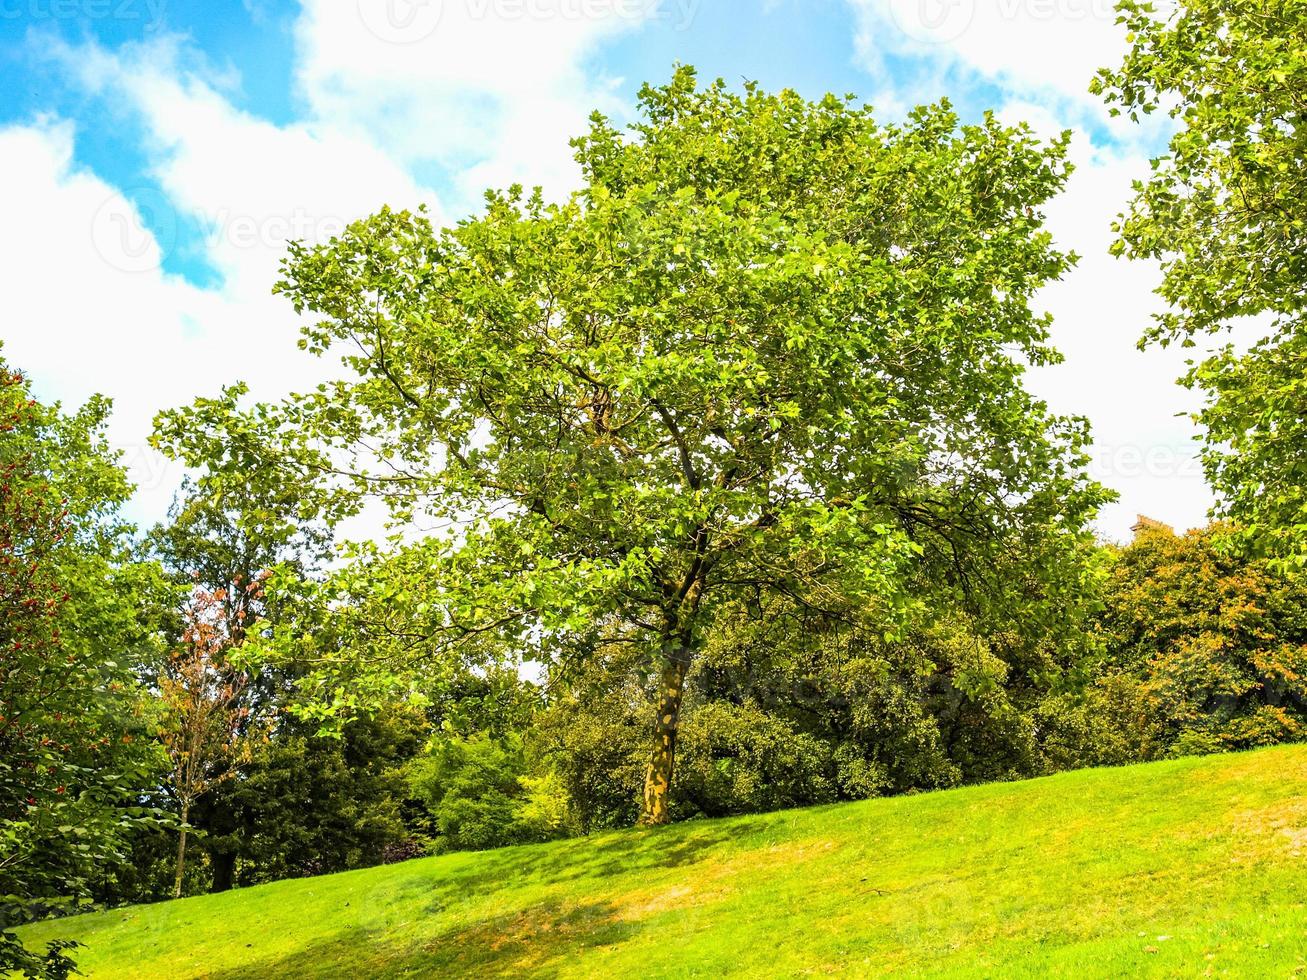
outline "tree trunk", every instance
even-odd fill
[[[234,873],[236,862],[236,855],[234,851],[228,850],[209,851],[212,870],[211,892],[221,892],[232,889],[234,882]]]
[[[674,652],[662,669],[658,713],[655,725],[655,743],[646,772],[641,823],[647,825],[661,825],[670,822],[669,798],[675,758],[675,747],[679,724],[679,715],[689,658],[688,648]]]
[[[183,884],[187,831],[185,827],[189,817],[189,803],[183,803],[181,811],[181,822],[183,826],[180,830],[176,861],[176,871],[172,898],[177,898],[181,896]]]

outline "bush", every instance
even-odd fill
[[[409,781],[412,794],[426,806],[435,831],[434,850],[476,850],[564,837],[572,830],[564,787],[556,776],[529,774],[520,736],[509,734],[499,738],[483,735],[443,738],[433,742],[427,753],[410,764]]]

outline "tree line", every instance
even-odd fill
[[[639,120],[626,132],[599,115],[574,144],[582,188],[560,204],[517,187],[487,194],[482,213],[439,229],[421,212],[381,210],[320,247],[292,243],[277,288],[306,319],[301,347],[340,362],[340,378],[276,403],[252,403],[241,383],[157,417],[155,443],[192,472],[167,521],[142,533],[120,517],[131,486],[102,433],[109,406],[100,398],[71,414],[32,399],[29,380],[5,363],[0,383],[0,966],[38,977],[68,975],[73,949],[25,950],[8,927],[37,916],[363,866],[433,851],[538,841],[606,827],[751,812],[1300,739],[1307,672],[1304,555],[1301,208],[1302,5],[1189,3],[1166,20],[1129,1],[1120,7],[1133,42],[1125,63],[1093,83],[1112,106],[1133,114],[1170,106],[1180,129],[1119,225],[1119,251],[1161,260],[1166,308],[1143,342],[1194,344],[1242,315],[1270,315],[1271,331],[1247,352],[1224,346],[1196,360],[1184,381],[1204,391],[1205,461],[1222,520],[1183,535],[1151,527],[1125,547],[1095,542],[1089,525],[1111,493],[1087,475],[1088,423],[1054,414],[1023,387],[1024,368],[1059,359],[1031,297],[1074,265],[1044,230],[1042,208],[1066,182],[1068,135],[1043,143],[1026,127],[964,121],[943,101],[887,126],[850,100],[701,85],[688,67],[640,93]],[[391,533],[348,544],[343,522],[380,507]]]

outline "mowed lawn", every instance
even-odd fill
[[[69,935],[87,944],[78,959],[94,978],[265,978],[429,976],[676,977],[908,974],[927,976],[1307,976],[1307,747],[1296,746],[1114,769],[1093,770],[1028,781],[605,835],[553,844],[447,856],[43,923],[21,931],[28,942]]]

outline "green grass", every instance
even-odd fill
[[[506,975],[688,977],[903,973],[928,976],[1307,976],[1307,746],[1058,775],[1029,781],[606,835],[546,845],[453,855],[37,924],[22,933],[32,943],[63,934],[87,943],[80,962],[91,978],[272,978]]]

